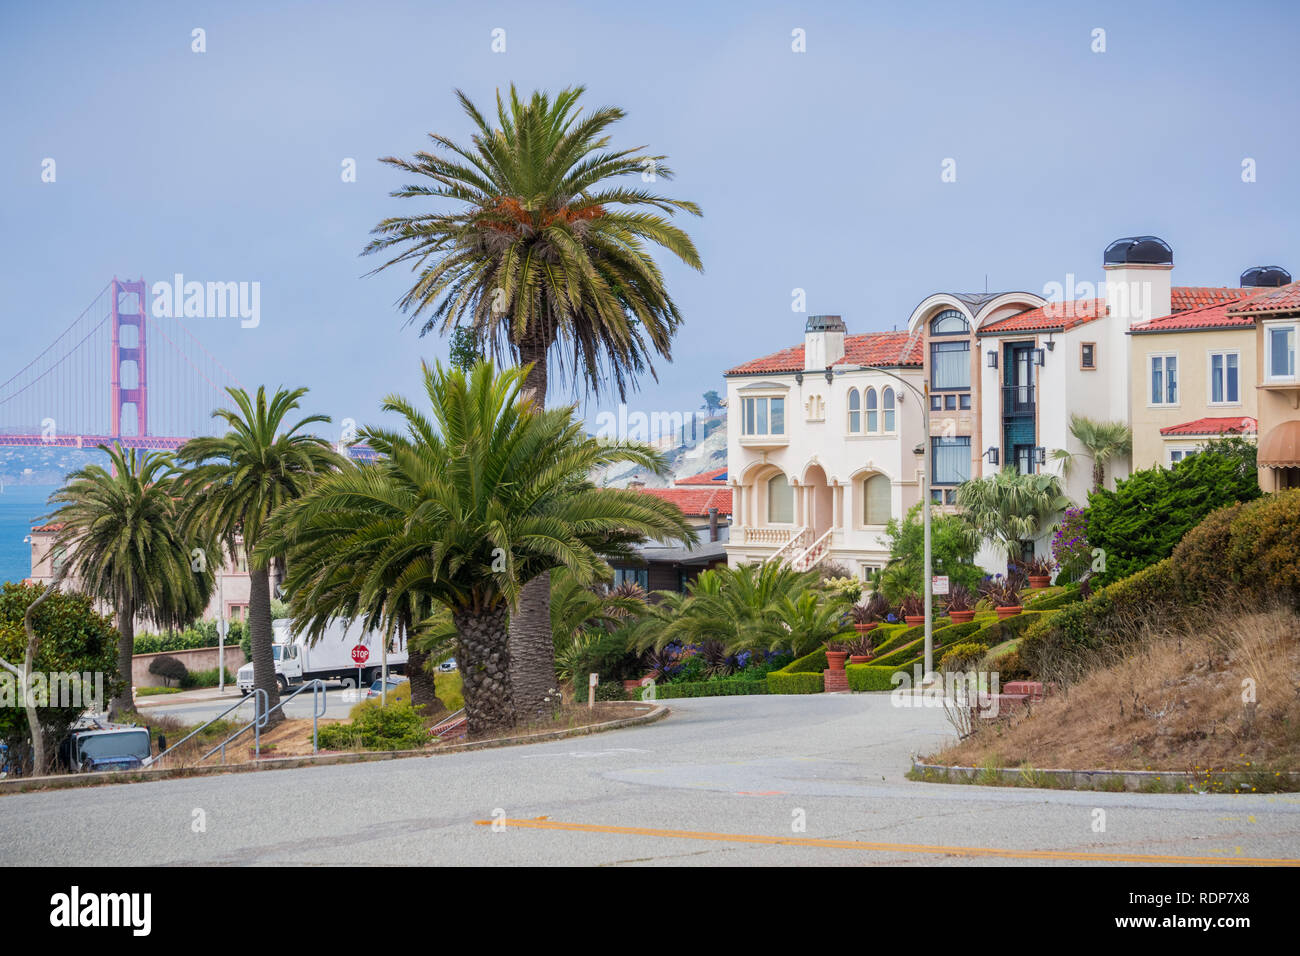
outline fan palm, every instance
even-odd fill
[[[525,584],[544,572],[563,566],[579,584],[591,584],[607,573],[605,557],[632,557],[632,545],[646,537],[693,542],[695,535],[674,505],[634,491],[595,488],[586,477],[593,468],[621,461],[662,472],[663,457],[646,446],[606,443],[587,438],[571,407],[541,411],[521,396],[525,371],[513,368],[497,375],[491,363],[481,363],[471,372],[424,366],[425,390],[432,409],[427,413],[400,396],[386,398],[383,408],[405,419],[404,433],[376,428],[362,430],[366,441],[383,456],[374,471],[345,470],[323,478],[309,494],[288,507],[278,522],[288,556],[290,583],[315,579],[311,566],[336,557],[319,543],[333,535],[344,540],[358,532],[345,517],[361,492],[354,486],[358,475],[391,484],[402,495],[402,526],[367,574],[375,580],[389,580],[388,601],[448,606],[457,630],[457,653],[470,732],[477,736],[508,728],[516,722],[507,633],[508,612]]]
[[[212,414],[229,428],[224,436],[204,436],[189,440],[177,451],[177,459],[195,466],[183,476],[187,503],[184,516],[187,525],[219,539],[234,559],[242,546],[247,556],[250,584],[248,619],[255,688],[265,691],[271,708],[279,703],[279,684],[274,670],[269,565],[276,554],[260,546],[272,513],[303,494],[313,481],[345,463],[325,439],[303,432],[307,426],[331,421],[326,415],[309,415],[288,426],[285,421],[298,408],[307,388],[279,389],[270,398],[261,386],[254,397],[242,389],[226,389],[236,407],[219,409]],[[272,724],[284,718],[281,710],[274,712]]]
[[[610,147],[609,129],[626,114],[617,107],[600,107],[584,115],[578,105],[585,87],[563,89],[554,99],[541,91],[522,99],[512,85],[507,99],[497,95],[495,126],[462,91],[455,94],[474,127],[469,146],[430,133],[435,148],[404,159],[389,156],[381,161],[421,179],[394,192],[393,197],[451,202],[453,209],[390,217],[377,224],[363,253],[389,257],[374,271],[408,263],[417,279],[398,302],[414,321],[422,318],[421,334],[467,328],[500,360],[509,354],[529,369],[523,393],[542,406],[547,392],[549,352],[556,348],[557,369],[598,394],[610,379],[622,399],[641,371],[653,373],[654,356],[670,357],[671,339],[682,319],[649,248],[658,245],[695,270],[703,269],[692,239],[670,220],[679,210],[700,215],[697,205],[624,184],[627,177],[639,175],[644,183],[673,177],[662,156]],[[526,586],[511,624],[518,701],[540,712],[554,677],[549,619],[549,583],[543,574]]]
[[[187,539],[180,527],[172,458],[167,455],[100,445],[110,458],[111,471],[93,463],[71,474],[66,484],[50,498],[50,503],[63,505],[44,519],[62,524],[54,545],[69,557],[59,573],[74,582],[77,589],[111,606],[119,636],[118,663],[120,687],[109,708],[114,715],[133,709],[132,670],[135,618],[139,616],[162,628],[183,629],[204,611],[212,591],[214,568],[206,558],[206,541]]]
[[[1127,424],[1117,421],[1105,422],[1072,413],[1069,425],[1070,431],[1085,449],[1084,456],[1092,460],[1093,492],[1099,491],[1104,488],[1106,466],[1114,459],[1128,457],[1132,450],[1132,430]],[[1054,460],[1061,462],[1063,475],[1068,476],[1074,461],[1077,456],[1065,449],[1056,449],[1052,455]]]
[[[1020,542],[1037,537],[1052,528],[1056,519],[1071,503],[1061,490],[1059,479],[1052,474],[1022,474],[1015,465],[1009,465],[991,477],[969,480],[958,486],[957,501],[963,517],[975,531],[1002,547],[1011,561],[1019,558]]]

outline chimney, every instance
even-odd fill
[[[709,541],[714,542],[718,541],[718,507],[708,507],[709,525]]]
[[[1106,273],[1106,303],[1109,313],[1126,331],[1137,323],[1169,315],[1171,311],[1171,274],[1173,266],[1172,249],[1162,240],[1153,236],[1119,238],[1105,249],[1103,267]]]
[[[821,371],[844,358],[846,326],[839,315],[815,315],[808,318],[805,330],[805,370]]]

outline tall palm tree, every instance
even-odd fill
[[[610,147],[609,129],[626,115],[619,107],[599,107],[583,115],[578,104],[585,87],[563,89],[554,99],[541,91],[524,100],[512,85],[506,100],[498,92],[495,126],[461,90],[455,94],[475,129],[468,146],[433,133],[434,151],[381,161],[423,180],[394,191],[393,197],[451,201],[452,211],[426,211],[383,219],[363,253],[390,256],[374,272],[407,262],[418,278],[398,302],[414,321],[423,316],[422,333],[469,328],[499,360],[509,354],[529,370],[523,394],[542,406],[547,393],[550,351],[556,349],[557,370],[599,395],[611,379],[621,400],[642,370],[654,374],[653,357],[669,358],[671,339],[682,319],[649,248],[659,245],[690,267],[702,271],[701,259],[690,237],[669,219],[679,211],[700,215],[697,204],[660,195],[643,184],[673,178],[664,156]],[[540,712],[554,677],[549,622],[549,582],[543,574],[526,585],[510,627],[519,704]]]
[[[272,513],[303,494],[314,480],[345,463],[325,439],[302,431],[308,426],[331,421],[326,415],[309,415],[288,426],[285,420],[298,408],[307,388],[279,389],[268,399],[265,387],[259,387],[254,397],[243,389],[227,388],[235,407],[216,410],[212,416],[223,421],[228,429],[224,436],[204,436],[189,440],[177,451],[177,459],[195,466],[183,478],[186,524],[220,540],[233,559],[237,559],[241,543],[247,558],[250,582],[248,620],[255,688],[267,692],[270,708],[279,704],[279,686],[274,669],[269,565],[276,555],[259,546]],[[271,723],[279,723],[284,713],[277,711]]]
[[[206,558],[209,541],[187,537],[181,530],[173,464],[171,456],[101,444],[110,459],[111,471],[93,463],[71,474],[66,484],[50,497],[50,503],[62,505],[43,519],[62,524],[54,545],[68,556],[60,574],[79,590],[111,606],[119,636],[118,652],[119,690],[110,704],[111,715],[133,710],[132,661],[137,615],[161,628],[181,629],[203,613],[211,594],[215,568]],[[197,543],[199,555],[192,554]]]
[[[1006,552],[1009,562],[1018,559],[1021,542],[1036,537],[1053,527],[1057,518],[1072,501],[1062,493],[1058,477],[1047,474],[1022,474],[1015,465],[1009,465],[991,477],[968,480],[957,488],[957,502],[963,517],[978,533],[1000,545]]]
[[[1104,487],[1105,468],[1113,459],[1129,457],[1132,450],[1132,430],[1126,423],[1118,421],[1103,422],[1072,413],[1069,425],[1070,431],[1085,449],[1085,454],[1092,462],[1093,492],[1101,491]],[[1074,461],[1077,456],[1065,449],[1056,449],[1052,455],[1054,460],[1061,462],[1063,475],[1068,476]]]
[[[507,623],[509,610],[525,583],[550,570],[563,566],[579,583],[592,583],[606,572],[606,557],[631,557],[631,545],[645,537],[692,542],[696,536],[674,505],[634,491],[594,488],[587,476],[593,468],[621,461],[662,472],[664,459],[650,447],[600,442],[587,438],[571,407],[543,411],[521,396],[525,371],[513,368],[499,374],[485,361],[467,375],[459,370],[424,366],[425,389],[431,409],[425,412],[398,395],[386,398],[383,408],[404,418],[404,432],[367,428],[362,435],[383,456],[375,468],[403,494],[403,528],[379,561],[403,569],[392,581],[390,601],[418,593],[450,609],[457,632],[457,657],[471,734],[482,735],[512,727],[519,715],[513,695]],[[336,518],[358,504],[357,470],[329,475],[282,516],[291,578],[313,574],[298,568],[329,557],[313,543],[330,534]],[[345,519],[334,532],[345,538],[357,532]]]

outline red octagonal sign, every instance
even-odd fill
[[[364,644],[356,644],[351,651],[351,658],[356,664],[361,665],[367,661],[369,656],[369,650]]]

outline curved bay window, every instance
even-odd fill
[[[940,340],[930,342],[930,365],[931,389],[935,391],[969,389],[971,384],[970,361],[969,323],[961,313],[954,309],[948,309],[935,316],[930,323],[930,336]]]
[[[769,524],[792,524],[794,519],[793,490],[785,474],[777,474],[767,482],[767,516]]]

